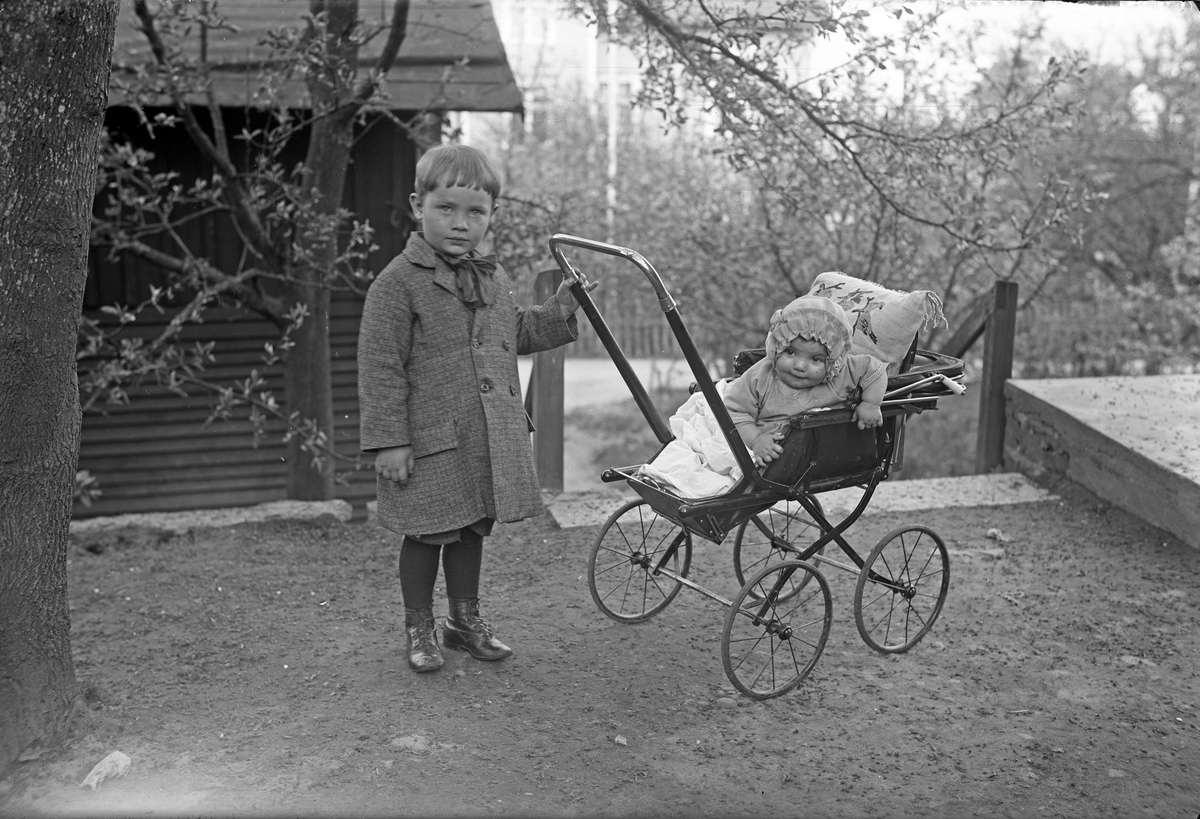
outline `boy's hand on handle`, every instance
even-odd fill
[[[376,455],[375,464],[375,472],[386,479],[401,482],[407,481],[412,474],[414,461],[413,450],[412,446],[402,446],[378,450]]]
[[[864,402],[859,404],[855,408],[853,415],[853,420],[857,421],[858,429],[872,428],[881,426],[883,419],[880,405]]]
[[[565,316],[568,317],[573,314],[578,308],[580,304],[572,292],[569,284],[564,279],[559,285],[556,291],[555,296],[556,301],[565,311]],[[599,283],[598,281],[592,282],[587,281],[581,272],[576,271],[583,287],[586,292],[590,292],[596,289]]]

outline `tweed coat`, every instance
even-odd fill
[[[413,233],[403,252],[389,263],[370,286],[365,301],[358,342],[358,382],[361,418],[360,445],[364,452],[405,445],[413,446],[414,468],[406,483],[377,478],[378,519],[391,531],[415,536],[458,529],[486,517],[511,522],[544,513],[529,435],[530,428],[521,393],[516,356],[557,347],[577,338],[577,318],[565,319],[553,298],[543,305],[522,309],[515,305],[510,277],[498,266],[492,281],[493,303],[473,310],[459,299],[455,274],[419,233]]]

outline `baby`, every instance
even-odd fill
[[[852,326],[843,309],[827,297],[802,296],[773,314],[766,340],[766,356],[729,384],[723,399],[740,436],[759,466],[776,459],[783,453],[780,443],[786,432],[789,417],[809,410],[855,403],[853,419],[861,430],[882,425],[881,405],[887,384],[886,364],[873,356],[849,353]]]

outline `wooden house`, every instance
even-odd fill
[[[214,399],[199,390],[185,398],[145,383],[129,391],[129,402],[84,415],[79,465],[98,480],[102,495],[89,506],[76,504],[75,517],[248,505],[287,497],[280,424],[267,425],[271,433],[255,447],[249,420],[219,421],[205,426]],[[412,0],[405,41],[385,83],[389,109],[402,121],[420,111],[520,111],[522,102],[487,0]],[[415,143],[385,116],[375,115],[357,133],[343,204],[374,227],[378,247],[368,264],[376,272],[402,249],[412,225],[407,206],[417,155]],[[232,134],[254,113],[256,43],[268,29],[297,23],[309,5],[299,0],[220,0],[220,11],[239,31],[210,33],[206,57],[216,67],[212,86]],[[256,368],[285,404],[281,367],[264,367],[263,344],[279,336],[271,322],[231,310],[215,310],[185,331],[184,339],[215,343],[216,363],[205,372],[214,380],[241,379]],[[358,451],[356,341],[362,294],[343,292],[334,297],[331,321],[336,445],[339,453],[353,457]],[[156,268],[127,256],[109,262],[102,248],[92,248],[84,307],[85,316],[102,322],[111,321],[101,305],[139,303],[162,278]],[[205,172],[203,161],[182,132],[159,129],[151,142],[117,92],[111,94],[105,124],[143,141],[161,162],[187,180]],[[187,245],[217,265],[232,265],[242,247],[236,233],[209,219],[188,227]],[[113,61],[149,61],[149,48],[133,14],[131,0],[122,0]],[[349,485],[338,487],[337,493],[361,511],[374,495],[374,473],[370,469],[349,475]],[[368,23],[387,23],[392,0],[361,0],[360,14]],[[142,317],[124,333],[149,337],[172,316]],[[360,70],[376,61],[384,38],[379,35],[360,50]],[[304,90],[299,81],[289,92],[301,106]]]

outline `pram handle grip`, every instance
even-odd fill
[[[563,244],[625,259],[638,267],[649,281],[655,292],[663,313],[675,308],[675,302],[666,289],[661,277],[650,263],[639,253],[629,248],[566,234],[555,234],[549,241],[550,250],[563,273],[568,285],[572,285],[581,278],[579,273],[572,267],[560,248]]]

